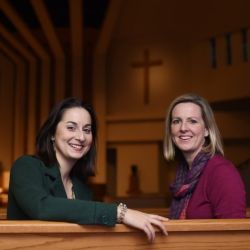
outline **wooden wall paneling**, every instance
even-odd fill
[[[6,0],[0,0],[0,7],[7,17],[8,17],[19,32],[26,41],[28,45],[32,48],[41,61],[40,65],[41,69],[39,79],[40,77],[40,90],[39,95],[40,103],[40,107],[39,113],[40,115],[39,120],[40,125],[45,119],[48,115],[50,108],[50,65],[50,59],[48,54],[38,41],[33,35],[27,26],[24,22],[19,16],[18,14]]]
[[[5,53],[1,48],[0,51],[0,108],[1,119],[0,142],[0,168],[1,166],[0,176],[1,188],[3,185],[3,172],[9,169],[12,163],[13,136],[13,127],[14,121],[13,123],[14,117],[13,115],[14,111],[14,85],[16,74],[15,66],[12,60]]]
[[[97,158],[98,174],[95,181],[101,183],[106,181],[106,165],[107,135],[106,133],[107,129],[107,123],[106,119],[107,113],[106,106],[106,81],[107,77],[106,68],[106,55],[107,51],[117,19],[119,15],[123,0],[114,0],[110,2],[107,14],[103,24],[99,38],[96,45],[94,53],[93,66],[93,105],[98,118],[98,154]]]
[[[16,159],[18,157],[24,154],[25,150],[25,141],[24,137],[25,123],[24,117],[25,109],[25,94],[26,90],[25,81],[26,80],[25,75],[26,77],[25,72],[26,68],[24,62],[17,54],[12,51],[5,45],[1,42],[0,43],[0,50],[1,50],[9,57],[12,62],[14,62],[16,69],[16,75],[14,85],[14,105],[13,103],[14,108],[13,129],[12,137],[13,142],[13,146],[11,155],[12,161]]]
[[[56,33],[55,27],[54,27],[48,12],[45,5],[44,4],[43,0],[31,0],[31,3],[33,7],[45,35],[47,39],[55,60],[55,82],[53,83],[54,87],[54,102],[58,102],[60,100],[64,98],[66,85],[65,87],[65,76],[66,78],[65,69],[65,55],[62,47]]]
[[[25,153],[29,154],[33,154],[35,149],[34,144],[35,146],[35,140],[37,123],[36,106],[36,99],[37,93],[36,95],[37,88],[36,90],[37,72],[37,60],[31,52],[27,49],[9,32],[0,24],[0,34],[15,50],[19,52],[19,53],[27,63],[28,72],[27,73],[27,85],[28,99],[26,105],[26,112],[22,115],[26,117],[26,127],[24,136],[26,141],[25,148]]]
[[[69,1],[70,13],[70,19],[71,41],[72,57],[71,61],[72,65],[71,66],[72,72],[71,70],[72,76],[72,95],[79,97],[77,98],[82,98],[83,96],[83,41],[83,9],[82,0],[76,0],[72,1]]]

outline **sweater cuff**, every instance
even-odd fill
[[[109,226],[115,226],[117,219],[117,204],[111,203],[96,202],[95,211],[95,224],[97,224]]]

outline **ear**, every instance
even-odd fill
[[[209,133],[207,129],[206,127],[205,129],[205,133],[204,137],[206,137],[210,134]]]

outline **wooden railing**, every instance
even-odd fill
[[[158,232],[154,243],[148,243],[146,237],[142,231],[131,228],[124,225],[118,225],[112,228],[101,226],[82,226],[75,224],[59,222],[23,221],[10,221],[4,220],[0,221],[0,250],[15,249],[47,249],[59,250],[68,249],[117,249],[121,250],[146,249],[167,249],[196,250],[221,249],[228,250],[232,249],[245,250],[250,250],[250,219],[218,219],[216,220],[172,220],[165,223],[169,235],[165,236]]]
[[[169,213],[169,209],[165,207],[161,207],[163,208],[139,208],[140,211],[152,214],[156,214],[166,217],[168,217]],[[250,218],[250,207],[248,207],[246,213],[247,218]]]
[[[166,217],[168,217],[169,211],[169,209],[165,207],[160,207],[162,208],[141,208],[137,209],[143,212],[154,214],[160,215]],[[6,208],[0,208],[0,220],[2,220],[6,219]],[[247,217],[250,218],[250,207],[248,208],[247,209]]]

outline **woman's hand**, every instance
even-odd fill
[[[158,215],[144,213],[136,210],[128,209],[124,217],[123,222],[125,224],[142,230],[146,233],[147,237],[150,242],[153,242],[155,238],[155,230],[154,226],[158,227],[162,231],[164,235],[168,235],[167,231],[163,223],[161,222],[168,221],[168,218],[163,217]]]

